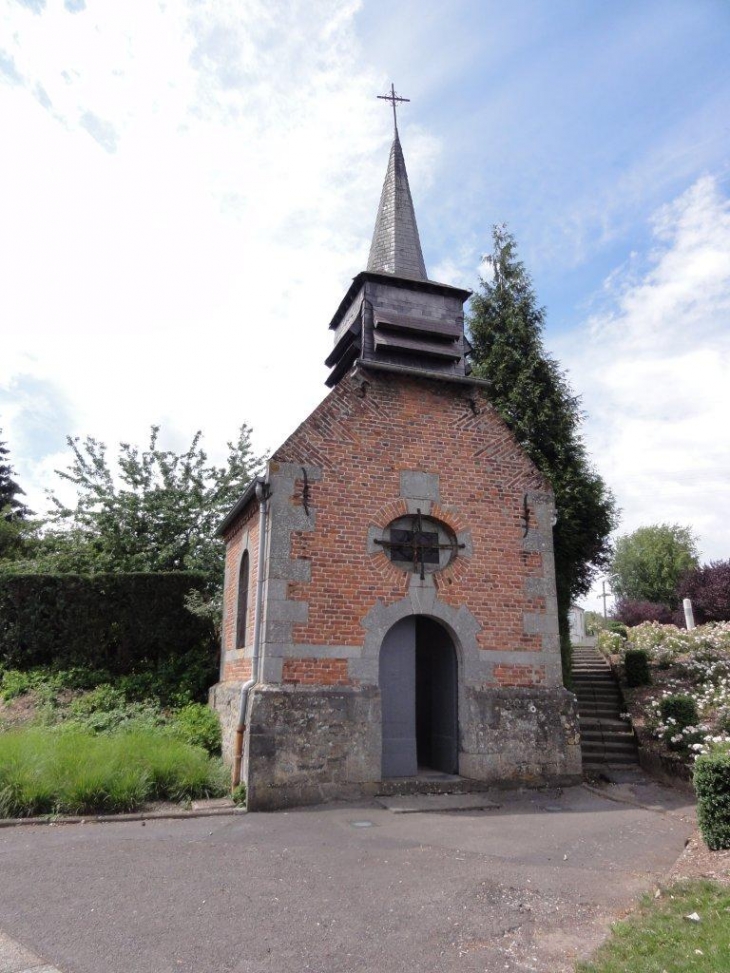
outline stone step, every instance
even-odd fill
[[[618,719],[623,711],[619,705],[610,702],[602,701],[598,701],[578,700],[578,712],[581,717],[586,717],[591,716],[598,717],[602,716],[615,719]]]
[[[581,715],[579,720],[581,732],[594,730],[619,731],[624,730],[631,733],[631,728],[629,722],[615,717],[606,717],[602,718],[589,715]]]
[[[494,786],[488,783],[454,775],[426,771],[414,777],[400,778],[391,778],[380,781],[378,785],[377,797],[421,795],[482,793]]]
[[[586,730],[581,727],[581,740],[587,742],[599,742],[614,741],[622,743],[627,742],[633,745],[635,742],[633,733],[629,731],[606,730],[594,729]]]
[[[591,754],[589,763],[619,764],[628,765],[636,765],[638,761],[637,753],[606,751],[602,754]]]
[[[586,758],[590,757],[597,753],[605,753],[608,751],[612,753],[631,753],[636,754],[636,745],[633,740],[624,741],[620,740],[602,741],[604,740],[585,740],[581,745],[581,749]]]

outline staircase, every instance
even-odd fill
[[[600,653],[593,647],[575,647],[573,651],[573,690],[577,697],[584,773],[596,773],[611,765],[636,765],[638,761],[636,741],[629,723],[619,717],[624,708],[619,686],[608,664]]]

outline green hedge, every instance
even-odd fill
[[[716,752],[700,756],[695,763],[694,772],[694,785],[697,796],[698,822],[703,838],[710,849],[714,850],[730,848],[730,752]]]
[[[191,589],[203,590],[207,579],[203,574],[179,573],[130,573],[83,575],[47,575],[37,574],[0,576],[0,667],[20,669],[48,665],[64,668],[75,666],[101,667],[114,674],[123,675],[168,658],[195,651],[214,659],[217,648],[212,623],[191,614],[185,607],[184,598]]]
[[[637,687],[650,684],[651,680],[649,665],[649,657],[647,652],[643,649],[630,649],[625,652],[624,659],[624,667],[626,683],[629,687]]]

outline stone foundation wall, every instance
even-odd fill
[[[266,686],[255,689],[251,705],[251,722],[246,734],[244,768],[249,810],[263,811],[341,799],[354,799],[379,792],[382,748],[380,694],[376,687],[338,687]],[[467,713],[460,713],[460,776],[495,784],[571,784],[581,780],[581,758],[575,697],[566,690],[464,688]],[[228,685],[212,700],[220,712],[226,713]],[[238,695],[230,709],[235,717]]]
[[[233,746],[235,730],[237,725],[239,711],[241,682],[222,682],[213,686],[209,691],[208,702],[210,707],[217,712],[220,719],[222,731],[222,753],[227,763],[232,761]]]
[[[248,787],[248,810],[270,810],[292,806],[317,803],[338,798],[355,798],[361,791],[360,785],[379,780],[381,755],[381,723],[380,692],[374,687],[313,688],[298,686],[256,687],[253,694],[250,722],[246,735],[244,759],[244,778]]]
[[[465,687],[464,696],[467,712],[460,714],[461,740],[459,764],[461,776],[494,783],[557,784],[578,783],[582,770],[577,705],[574,695],[565,689],[480,689]]]

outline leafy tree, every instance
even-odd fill
[[[679,603],[677,592],[680,580],[685,574],[698,566],[696,542],[689,528],[678,525],[658,524],[639,528],[631,534],[619,537],[608,569],[613,589],[619,599],[654,602],[675,609]]]
[[[74,455],[68,469],[56,473],[76,487],[76,503],[71,507],[52,494],[53,510],[34,561],[22,566],[29,570],[89,573],[101,572],[200,571],[209,575],[211,596],[223,580],[223,547],[215,538],[215,529],[262,463],[262,458],[254,455],[250,440],[250,429],[243,425],[236,443],[228,443],[229,454],[226,466],[211,465],[201,443],[201,432],[196,434],[187,450],[179,454],[159,448],[159,427],[153,425],[147,449],[121,442],[115,470],[109,463],[106,446],[92,437],[66,439]]]
[[[690,571],[680,582],[678,593],[678,599],[691,598],[696,623],[730,620],[730,560],[715,561]]]
[[[8,522],[29,517],[33,513],[18,498],[25,495],[23,491],[13,478],[14,471],[9,461],[9,451],[4,441],[0,441],[0,511],[4,520]]]
[[[579,429],[584,416],[559,364],[546,353],[542,341],[546,312],[537,302],[531,279],[518,257],[515,239],[503,224],[493,228],[493,252],[487,259],[493,271],[493,279],[480,279],[481,288],[472,298],[468,324],[473,347],[472,360],[475,374],[489,380],[491,401],[540,471],[548,478],[554,491],[558,518],[554,532],[554,543],[564,678],[570,680],[569,606],[574,599],[588,591],[596,570],[608,563],[610,555],[609,536],[617,521],[615,502],[606,485],[590,464]]]
[[[667,604],[658,603],[642,600],[619,599],[612,613],[612,617],[630,628],[645,622],[657,622],[661,624],[671,624],[674,620],[674,614]]]

